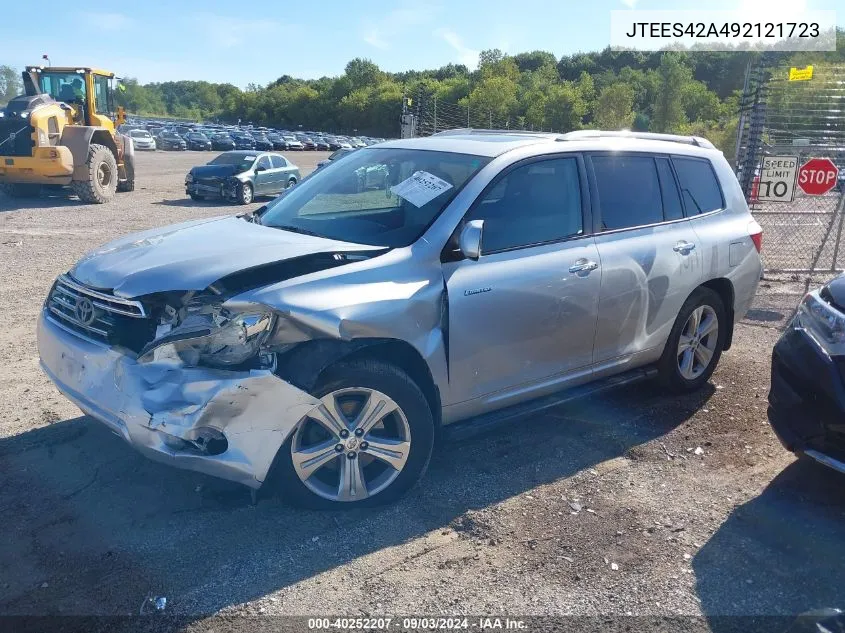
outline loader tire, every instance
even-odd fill
[[[86,180],[72,181],[71,186],[74,192],[83,202],[97,204],[105,203],[114,198],[118,181],[118,172],[116,160],[110,149],[103,145],[91,143],[86,164]]]
[[[36,184],[24,183],[18,183],[14,184],[8,184],[0,185],[0,191],[9,197],[14,198],[26,198],[37,197],[41,191],[41,186]]]

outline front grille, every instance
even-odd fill
[[[63,328],[89,341],[109,346],[123,346],[137,352],[153,337],[155,329],[153,319],[149,318],[142,304],[138,301],[125,299],[100,291],[96,291],[79,284],[66,275],[61,275],[56,281],[48,298],[47,307],[50,313],[49,318]]]
[[[28,119],[14,118],[4,118],[0,119],[0,156],[32,156],[34,145],[32,138],[34,128],[29,124]]]

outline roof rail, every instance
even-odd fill
[[[469,128],[455,128],[434,133],[432,136],[472,135],[495,135],[500,134],[537,137],[553,139],[561,138],[561,134],[550,132],[546,132],[512,129],[491,129]]]
[[[703,137],[656,133],[644,132],[620,131],[584,130],[580,130],[563,134],[558,138],[561,140],[583,140],[605,138],[631,138],[647,140],[666,141],[686,144],[709,149],[716,149],[712,143]]]

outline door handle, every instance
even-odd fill
[[[684,255],[689,254],[697,246],[693,243],[681,240],[673,248],[674,251]]]
[[[569,273],[589,272],[598,268],[598,264],[594,261],[582,258],[576,261],[573,265],[569,267]]]

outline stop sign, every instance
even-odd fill
[[[831,190],[837,183],[838,169],[830,159],[826,158],[812,158],[800,167],[798,174],[798,186],[806,193],[812,195],[821,195]]]

